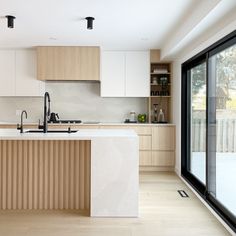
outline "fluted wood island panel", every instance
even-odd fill
[[[90,206],[90,176],[91,140],[0,140],[0,209],[72,209],[89,210]]]

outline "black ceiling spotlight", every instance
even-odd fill
[[[87,21],[87,29],[92,30],[93,28],[93,20],[95,20],[95,18],[93,17],[87,17],[85,18]]]
[[[8,23],[8,28],[14,28],[14,21],[15,17],[10,15],[7,15],[6,17],[8,21],[8,22],[7,25]]]

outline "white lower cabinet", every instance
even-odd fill
[[[104,97],[149,97],[149,92],[150,88],[149,83],[150,57],[149,51],[103,51],[101,54],[101,96]]]
[[[32,49],[26,49],[22,50],[0,50],[0,79],[1,83],[0,96],[43,96],[45,91],[45,86],[44,82],[37,80],[37,76],[36,67],[37,63],[36,58],[36,51]]]

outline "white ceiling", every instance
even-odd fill
[[[29,47],[41,45],[98,45],[105,49],[140,49],[161,48],[172,32],[189,12],[200,1],[210,1],[208,0],[22,0],[0,0],[0,48],[13,47]],[[95,16],[94,29],[91,31],[86,29],[86,21],[83,19],[87,16]],[[5,15],[12,15],[16,16],[15,25],[15,29],[8,29]]]
[[[224,33],[220,38],[233,31],[229,31],[225,30],[233,23],[236,22],[236,0],[205,0],[205,2],[199,2],[190,14],[186,16],[184,21],[172,32],[172,37],[169,37],[170,39],[166,41],[162,48],[162,59],[167,58],[170,60],[176,58],[181,57],[192,51],[199,46],[221,31],[225,31],[225,35]],[[236,28],[234,27],[229,27],[234,31]]]

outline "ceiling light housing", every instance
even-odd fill
[[[87,29],[92,30],[93,28],[93,21],[96,19],[93,17],[88,17],[84,18],[87,20]]]
[[[7,24],[8,28],[14,28],[14,20],[16,17],[11,15],[7,15],[6,17],[8,21],[7,20]]]

